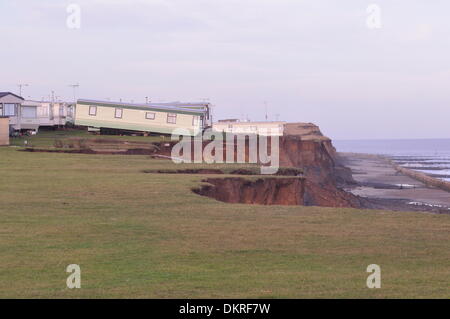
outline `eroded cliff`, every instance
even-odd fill
[[[262,177],[253,179],[249,179],[241,177],[227,177],[223,178],[209,178],[203,181],[207,183],[196,189],[192,190],[201,195],[211,197],[224,202],[233,203],[255,204],[268,205],[304,205],[305,199],[305,179],[300,177],[291,177],[287,178],[279,177]]]

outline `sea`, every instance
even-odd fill
[[[432,177],[448,181],[450,181],[450,139],[400,139],[396,140],[332,140],[338,152],[347,152],[356,153],[375,154],[387,156],[400,165],[416,171],[422,172]]]

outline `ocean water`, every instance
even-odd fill
[[[433,177],[445,180],[450,181],[450,139],[407,139],[403,140],[334,140],[333,143],[338,152],[350,152],[357,153],[376,154],[388,156],[402,166],[422,172]]]

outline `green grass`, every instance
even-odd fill
[[[169,161],[151,159],[147,156],[91,155],[17,152],[17,147],[1,147],[0,155],[0,298],[202,298],[339,298],[450,298],[450,215],[309,207],[263,206],[227,204],[194,194],[189,190],[197,185],[205,176],[142,173],[146,170],[192,168],[188,165],[175,165]],[[382,289],[366,289],[366,266],[376,263],[382,267]],[[70,290],[66,286],[66,267],[70,264],[80,264],[82,273],[82,288]],[[32,138],[35,144],[52,143],[56,133],[46,133]]]

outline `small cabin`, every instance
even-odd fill
[[[189,135],[196,135],[202,132],[209,119],[209,108],[206,103],[203,107],[193,103],[187,103],[185,104],[178,102],[171,104],[166,103],[152,104],[138,104],[81,99],[77,101],[75,113],[75,125],[80,126],[86,126],[91,129],[96,130],[108,130],[149,133],[164,134],[171,134],[176,129],[185,129]]]

